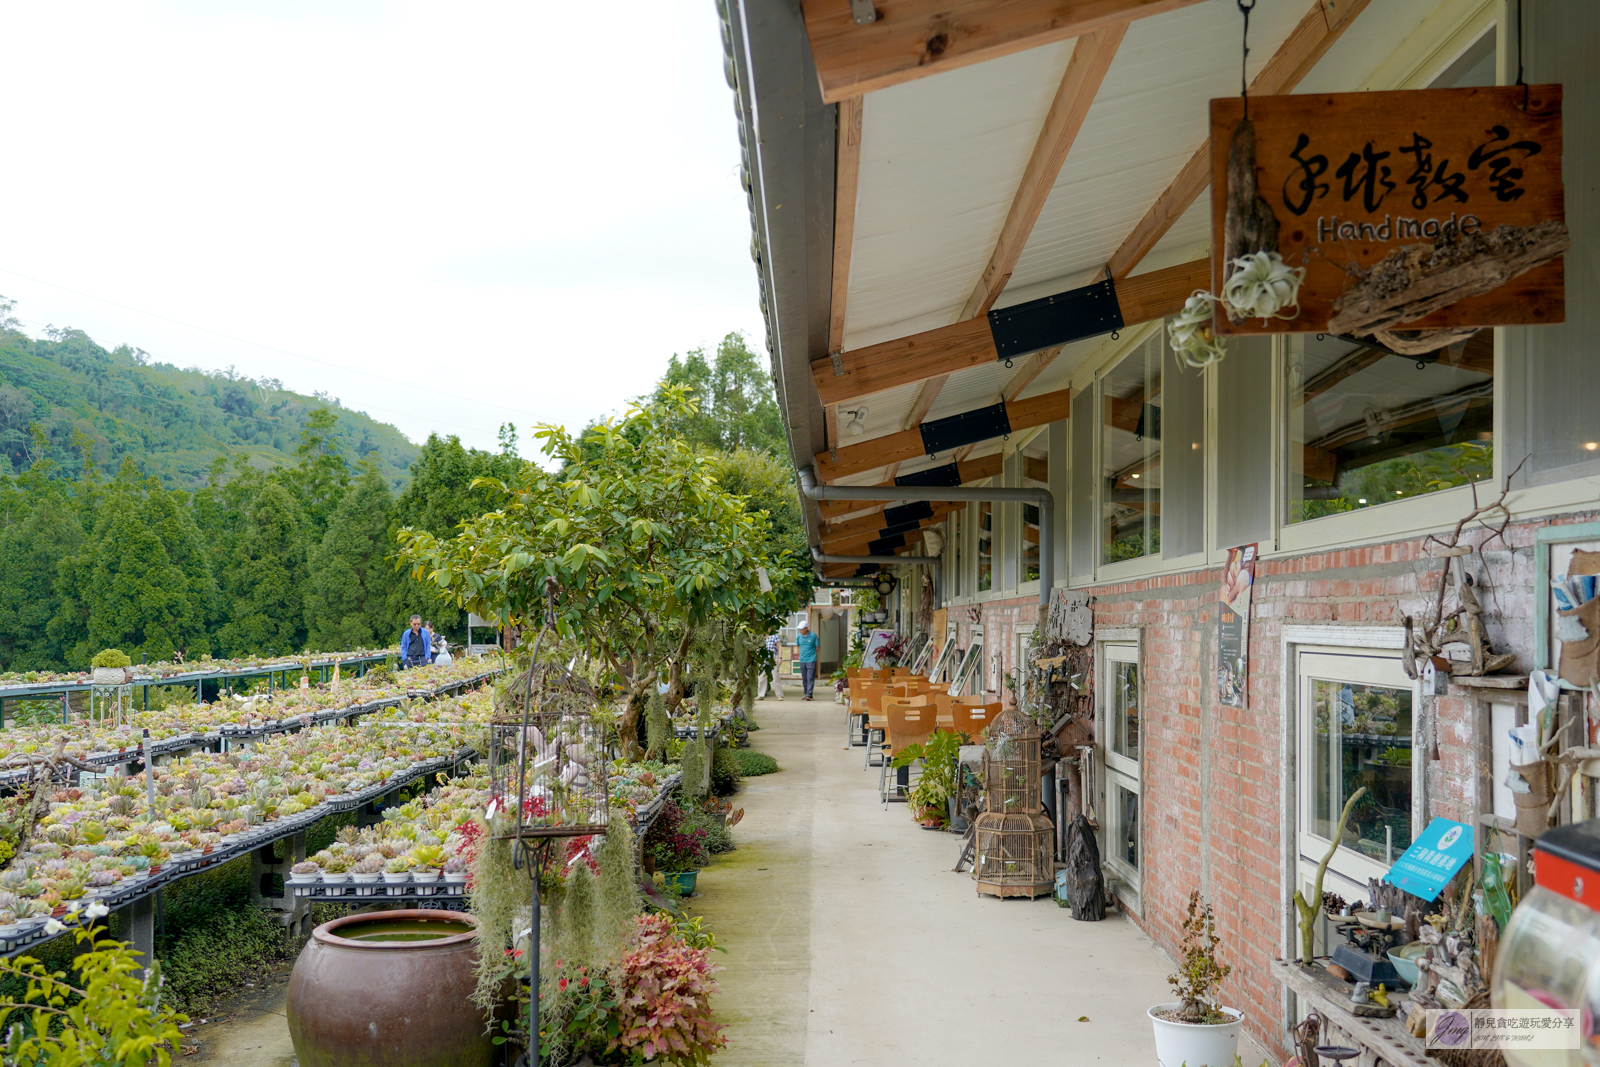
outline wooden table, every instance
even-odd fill
[[[1301,997],[1305,1007],[1314,1009],[1325,1019],[1324,1042],[1334,1044],[1344,1044],[1361,1049],[1361,1057],[1344,1062],[1351,1067],[1435,1067],[1439,1061],[1426,1057],[1424,1043],[1405,1029],[1402,1011],[1392,1018],[1357,1017],[1349,1009],[1349,992],[1354,987],[1333,977],[1318,967],[1307,970],[1297,962],[1275,960],[1270,965],[1273,978]]]

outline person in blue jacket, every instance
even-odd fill
[[[415,614],[410,617],[409,628],[403,631],[400,643],[401,665],[402,669],[421,666],[432,661],[430,634],[423,629],[421,616]]]
[[[804,699],[808,701],[813,699],[813,689],[817,667],[819,638],[810,629],[808,623],[802,622],[797,633],[798,660],[804,691]]]

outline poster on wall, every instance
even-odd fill
[[[1249,641],[1249,622],[1257,552],[1257,545],[1252,544],[1229,549],[1223,573],[1219,597],[1218,682],[1218,698],[1220,703],[1235,707],[1245,707],[1247,698],[1247,665]]]
[[[1234,142],[1245,107],[1238,95],[1210,101],[1213,283],[1220,287],[1230,275],[1230,260],[1248,248],[1229,246],[1224,229],[1231,210],[1241,241],[1279,253],[1288,268],[1305,270],[1294,307],[1264,318],[1218,313],[1215,326],[1222,334],[1316,332],[1355,336],[1564,321],[1564,251],[1567,246],[1562,168],[1562,86],[1553,84],[1255,97],[1248,100],[1255,166]]]

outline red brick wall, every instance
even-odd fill
[[[1177,944],[1179,923],[1191,888],[1201,888],[1214,905],[1232,974],[1225,985],[1225,1000],[1246,1010],[1249,1030],[1265,1047],[1288,1054],[1279,1041],[1281,993],[1266,964],[1281,955],[1291,893],[1282,876],[1284,809],[1282,645],[1284,623],[1396,627],[1404,615],[1423,616],[1438,589],[1442,565],[1418,540],[1262,560],[1258,564],[1251,621],[1248,707],[1237,709],[1217,704],[1212,687],[1216,662],[1216,606],[1220,571],[1214,568],[1093,587],[1096,628],[1141,627],[1144,642],[1142,815],[1141,927],[1170,954]],[[1524,670],[1532,643],[1532,548],[1534,532],[1542,522],[1515,526],[1468,560],[1484,596],[1494,648],[1517,652]],[[1476,751],[1471,699],[1455,691],[1432,701],[1439,759],[1427,763],[1428,815],[1472,822],[1476,811]],[[985,603],[982,610],[987,659],[1002,649],[1006,670],[1015,666],[1015,628],[1037,619],[1037,597]],[[953,608],[964,646],[970,630],[969,608]],[[1419,729],[1418,759],[1430,756],[1427,734]],[[1478,531],[1464,540],[1483,543],[1488,532]],[[997,685],[991,665],[986,665],[989,686]],[[1587,521],[1592,513],[1559,521]]]

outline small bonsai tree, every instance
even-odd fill
[[[125,668],[131,665],[131,659],[127,654],[118,649],[110,648],[101,651],[94,656],[91,662],[93,668]]]
[[[1209,903],[1202,903],[1199,890],[1192,890],[1186,916],[1181,925],[1180,970],[1167,978],[1181,1002],[1176,1021],[1198,1024],[1216,1024],[1229,1022],[1233,1019],[1221,1010],[1217,1000],[1218,987],[1231,972],[1231,967],[1217,960],[1216,951],[1222,939],[1216,934],[1213,910]]]

